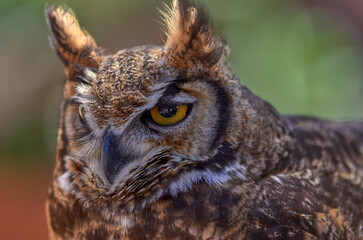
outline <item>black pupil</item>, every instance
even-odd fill
[[[169,106],[165,107],[162,107],[158,108],[158,110],[161,116],[168,118],[170,118],[174,116],[177,112],[177,106]]]

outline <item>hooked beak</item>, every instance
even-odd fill
[[[127,151],[123,151],[122,147],[119,140],[118,140],[114,134],[110,133],[108,133],[105,139],[103,147],[102,156],[102,162],[105,175],[111,185],[114,181],[116,176],[119,171],[125,164],[129,162],[131,158],[129,154],[122,154],[126,152]]]

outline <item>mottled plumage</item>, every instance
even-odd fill
[[[249,91],[232,72],[226,61],[229,50],[225,43],[214,35],[210,20],[201,7],[188,0],[175,0],[172,8],[164,13],[167,35],[165,46],[143,46],[122,50],[113,55],[104,55],[90,35],[80,28],[72,12],[59,7],[46,9],[46,18],[51,31],[51,45],[65,64],[67,77],[61,109],[56,161],[53,181],[46,207],[51,239],[318,239],[363,239],[363,122],[334,123],[314,118],[294,116],[282,116],[270,105]],[[150,109],[156,109],[170,120],[179,110],[180,105],[187,110],[180,120],[172,124],[159,124]]]

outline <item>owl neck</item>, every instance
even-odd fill
[[[242,97],[238,99],[234,103],[235,107],[241,111],[236,111],[236,116],[232,116],[232,124],[233,128],[230,133],[235,139],[233,140],[240,144],[235,148],[239,155],[239,163],[246,167],[246,172],[255,178],[267,175],[273,172],[280,164],[293,150],[293,141],[291,137],[291,131],[281,115],[277,112],[275,108],[268,103],[252,93],[246,86],[241,86],[240,89]]]

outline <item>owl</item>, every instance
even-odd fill
[[[357,122],[336,123],[309,117],[280,115],[271,105],[252,93],[233,73],[227,62],[229,49],[225,42],[214,34],[211,21],[203,7],[190,0],[175,0],[163,13],[167,38],[163,46],[145,45],[122,50],[112,55],[105,54],[87,32],[81,28],[71,10],[60,7],[47,7],[45,14],[51,33],[50,44],[65,65],[66,78],[61,106],[55,169],[46,207],[50,239],[257,239],[363,239],[363,123]]]

